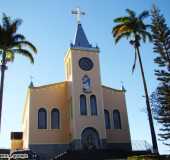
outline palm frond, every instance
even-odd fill
[[[149,12],[145,10],[145,12],[144,10],[141,14],[140,13],[138,17],[141,21],[142,20],[147,17],[149,16]]]
[[[30,62],[34,64],[34,59],[32,55],[28,50],[22,49],[12,49],[12,52],[15,53],[20,54],[26,57],[30,60]]]
[[[25,36],[21,34],[18,34],[14,35],[15,36],[11,39],[15,42],[17,41],[21,41],[25,40]]]
[[[152,25],[146,24],[145,27],[147,29],[151,29]]]
[[[25,47],[32,50],[34,52],[32,53],[37,53],[37,50],[35,46],[31,43],[27,41],[17,41],[19,42],[14,42],[13,45],[13,47],[17,46],[17,48],[21,48]]]
[[[13,50],[6,50],[6,61],[8,62],[9,61],[13,62],[14,61],[15,55],[12,51]]]
[[[122,23],[120,24],[119,24],[113,27],[112,32],[112,33],[117,30],[121,27],[125,25],[126,24]]]
[[[146,42],[146,40],[147,38],[149,42],[152,42],[152,35],[148,32],[145,30],[140,30],[139,32],[142,36],[144,42]]]
[[[2,27],[6,32],[11,33],[15,33],[16,32],[19,25],[21,25],[22,21],[21,19],[16,19],[12,21],[11,18],[4,13],[3,12],[2,23]]]
[[[3,16],[2,19],[2,25],[5,30],[8,30],[10,26],[11,22],[11,18],[9,17],[4,13],[1,15]]]
[[[146,26],[143,21],[138,19],[138,21],[136,23],[136,28],[137,32],[139,30],[146,30]]]
[[[122,26],[116,33],[115,37],[121,35],[123,33],[132,33],[134,31],[128,26]]]
[[[118,43],[120,39],[125,38],[129,39],[128,38],[130,37],[131,33],[131,32],[126,32],[122,33],[116,36],[115,39],[115,44],[117,44]]]
[[[114,37],[115,37],[115,36],[124,32],[131,32],[129,31],[133,32],[133,26],[132,28],[133,24],[132,23],[134,22],[128,21],[130,22],[121,23],[117,25],[114,27],[113,26],[112,33]]]
[[[146,34],[142,32],[141,33],[140,35],[142,36],[140,36],[144,43],[146,42],[147,38]]]
[[[135,18],[136,17],[136,13],[133,11],[129,9],[126,9],[126,11],[131,18]]]
[[[119,31],[120,29],[121,28],[126,25],[122,24],[118,24],[120,25],[116,25],[114,28],[113,26],[112,33],[114,37],[115,37]]]
[[[21,19],[17,19],[13,21],[10,26],[9,32],[11,33],[15,33],[20,25],[22,24],[22,20]]]
[[[114,19],[113,21],[116,23],[123,23],[131,21],[130,20],[130,18],[126,16],[122,17],[119,17]]]

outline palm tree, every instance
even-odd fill
[[[1,124],[2,103],[3,95],[4,79],[5,71],[7,68],[7,63],[14,60],[15,56],[15,54],[20,54],[28,58],[31,62],[32,63],[34,63],[33,53],[37,53],[37,49],[36,48],[33,44],[28,41],[26,41],[26,39],[24,35],[17,33],[18,28],[21,24],[22,23],[21,19],[17,19],[13,20],[5,14],[3,13],[2,19],[2,23],[0,23],[0,49],[1,63],[0,67],[1,71],[0,91],[0,126]]]
[[[112,34],[113,32],[113,36],[115,39],[115,43],[118,43],[120,39],[125,38],[127,38],[132,46],[134,47],[135,51],[135,57],[134,64],[132,68],[132,72],[134,71],[136,63],[137,58],[138,58],[141,72],[144,88],[145,93],[147,110],[149,121],[151,133],[153,147],[153,151],[154,153],[158,153],[158,149],[155,132],[153,122],[150,104],[149,99],[146,82],[143,67],[140,52],[140,45],[141,41],[146,42],[147,38],[150,42],[152,39],[152,37],[148,30],[151,26],[150,25],[146,25],[143,20],[150,15],[148,11],[144,11],[138,16],[135,15],[137,14],[133,11],[129,9],[126,9],[126,11],[128,15],[123,17],[121,17],[114,19],[114,22],[118,24],[117,25],[113,27]]]

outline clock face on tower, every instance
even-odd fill
[[[82,57],[79,61],[79,65],[82,70],[88,71],[92,69],[93,67],[93,63],[91,59],[86,57]]]

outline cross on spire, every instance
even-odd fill
[[[80,23],[80,17],[81,15],[85,15],[85,12],[82,12],[78,6],[76,9],[77,10],[72,10],[72,12],[71,13],[76,16],[77,22],[79,25]]]

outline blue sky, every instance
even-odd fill
[[[148,10],[152,7],[152,3],[156,2],[158,7],[159,7],[166,18],[168,24],[170,27],[170,12],[169,8],[170,4],[170,0],[139,0],[118,0],[120,1],[112,0],[92,0],[31,0],[27,1],[19,0],[4,0],[6,1],[1,1],[0,14],[4,12],[8,15],[14,18],[19,18],[23,19],[23,23],[18,31],[22,33],[38,48],[38,54],[35,58],[35,64],[33,65],[24,57],[16,56],[15,62],[9,65],[5,77],[5,85],[4,92],[2,125],[0,135],[0,148],[8,148],[10,144],[10,131],[20,131],[21,127],[21,116],[28,86],[30,82],[30,76],[34,76],[33,81],[36,86],[63,81],[65,79],[64,70],[64,56],[70,44],[74,38],[76,27],[76,20],[71,14],[71,10],[80,7],[87,14],[80,19],[88,39],[92,44],[100,46],[100,63],[102,83],[111,87],[121,89],[121,81],[123,81],[126,89],[126,99],[132,140],[147,140],[150,144],[151,141],[147,117],[145,111],[145,102],[142,82],[138,64],[133,75],[132,76],[131,69],[134,58],[134,51],[126,40],[122,40],[118,45],[114,44],[111,32],[114,24],[113,19],[119,16],[125,15],[125,9],[129,8],[139,13],[144,10]],[[153,53],[151,44],[143,44],[141,48],[142,57],[148,86],[149,93],[151,93],[155,88],[157,84],[154,74],[155,65],[153,63],[154,53]],[[169,149],[160,142],[159,143],[159,148],[161,153],[170,153]],[[158,129],[158,124],[154,126]]]

